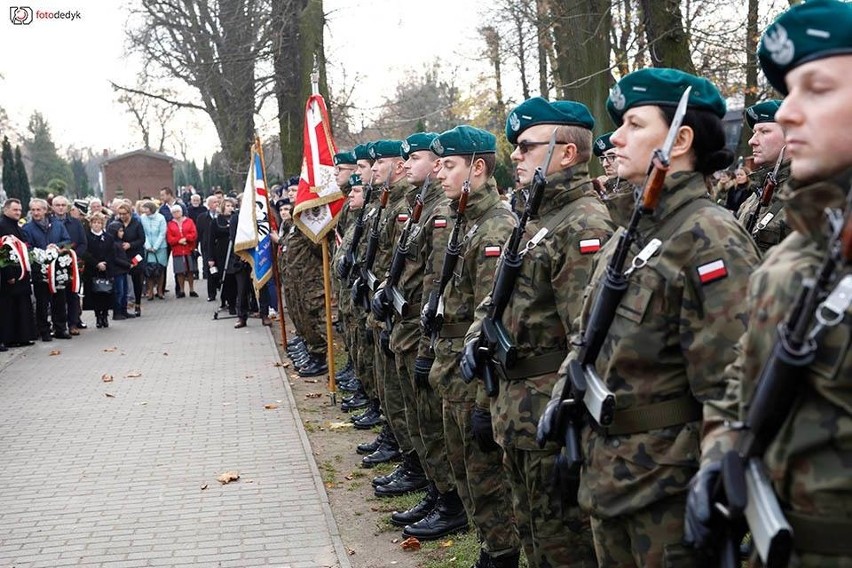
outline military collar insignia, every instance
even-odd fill
[[[617,84],[612,87],[610,94],[610,98],[612,102],[614,108],[619,111],[623,110],[626,104],[626,99],[620,88],[621,87]]]
[[[411,147],[407,140],[403,140],[401,148],[404,153],[409,153],[411,148]]]
[[[521,123],[519,118],[516,113],[513,112],[509,117],[509,125],[512,130],[516,132],[520,129]]]
[[[767,31],[763,39],[764,45],[769,52],[772,60],[778,65],[783,67],[789,64],[793,59],[795,55],[795,47],[786,30],[782,25],[777,24]]]

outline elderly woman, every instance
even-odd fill
[[[167,225],[167,241],[172,251],[174,272],[177,280],[176,298],[185,298],[184,283],[188,282],[190,297],[199,297],[194,289],[192,252],[196,249],[197,241],[197,230],[193,221],[184,215],[181,205],[176,204],[170,208],[173,218]]]
[[[116,207],[117,218],[122,224],[124,229],[121,247],[124,251],[127,259],[130,263],[129,273],[132,281],[134,295],[135,317],[141,317],[142,275],[143,246],[145,241],[145,234],[140,220],[134,217],[132,205],[122,201]],[[129,318],[133,316],[126,314]]]
[[[95,311],[97,328],[109,327],[108,313],[112,303],[113,291],[103,291],[93,285],[94,278],[113,280],[115,268],[115,250],[113,237],[105,231],[106,216],[102,213],[98,212],[88,215],[89,229],[87,233],[88,249],[84,257],[86,269],[84,273],[86,280],[86,293],[83,299],[83,310],[91,309]]]
[[[168,260],[168,252],[166,240],[167,226],[166,220],[159,212],[156,204],[150,200],[142,203],[141,207],[142,213],[140,220],[144,230],[145,238],[144,248],[146,281],[145,281],[146,295],[149,301],[153,299],[156,290],[157,298],[164,299],[162,282]]]

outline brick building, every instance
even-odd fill
[[[174,159],[165,154],[146,150],[137,150],[126,153],[105,158],[101,165],[103,194],[104,203],[108,203],[116,197],[126,197],[135,202],[145,196],[156,198],[160,189],[164,187],[174,188]]]

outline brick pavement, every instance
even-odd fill
[[[273,365],[277,357],[271,333],[254,318],[244,330],[233,330],[234,319],[212,320],[214,306],[203,298],[177,300],[172,296],[165,301],[143,302],[143,318],[112,323],[108,330],[96,330],[91,311],[83,315],[91,327],[70,341],[54,341],[0,355],[0,567],[103,566],[113,568],[156,566],[181,567],[350,567],[322,482],[283,370]],[[218,474],[237,469],[242,479],[225,486],[216,481]],[[102,382],[104,372],[115,376],[112,383]],[[279,404],[278,409],[263,409],[269,403]]]

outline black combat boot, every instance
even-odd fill
[[[437,503],[439,493],[434,483],[430,482],[426,489],[426,492],[422,500],[409,509],[401,512],[395,511],[390,518],[390,522],[396,526],[403,527],[421,520],[434,508]]]
[[[472,568],[519,568],[519,563],[520,553],[516,551],[512,553],[507,554],[496,557],[489,555],[486,551],[481,549],[479,558]]]
[[[467,516],[462,503],[455,489],[439,496],[437,505],[422,520],[406,526],[403,531],[403,537],[414,537],[420,540],[435,540],[456,532],[462,531],[468,528]]]
[[[300,377],[311,377],[325,375],[328,371],[328,366],[326,361],[320,356],[316,355],[312,355],[310,360],[306,366],[298,367],[297,372]]]
[[[368,430],[375,426],[382,424],[383,420],[381,409],[378,404],[374,404],[370,409],[353,421],[356,429],[363,430]]]
[[[335,374],[335,378],[338,382],[348,375],[354,374],[354,370],[352,360],[350,356],[347,360],[346,365],[341,369],[338,370]]]
[[[424,472],[418,456],[414,451],[407,453],[403,458],[402,471],[399,476],[392,480],[388,483],[377,486],[374,492],[377,497],[390,497],[403,495],[425,489],[429,485],[429,481]]]
[[[371,468],[380,463],[384,463],[394,461],[398,461],[402,456],[396,439],[392,436],[388,434],[382,442],[377,450],[373,453],[362,458],[362,467],[367,468]]]
[[[388,430],[387,425],[385,425],[375,439],[371,442],[363,443],[357,446],[356,451],[358,454],[365,455],[371,454],[377,450],[384,439],[388,434]]]
[[[367,396],[365,392],[361,391],[356,393],[354,397],[348,401],[341,402],[341,411],[348,412],[369,406],[371,404],[371,400]]]

